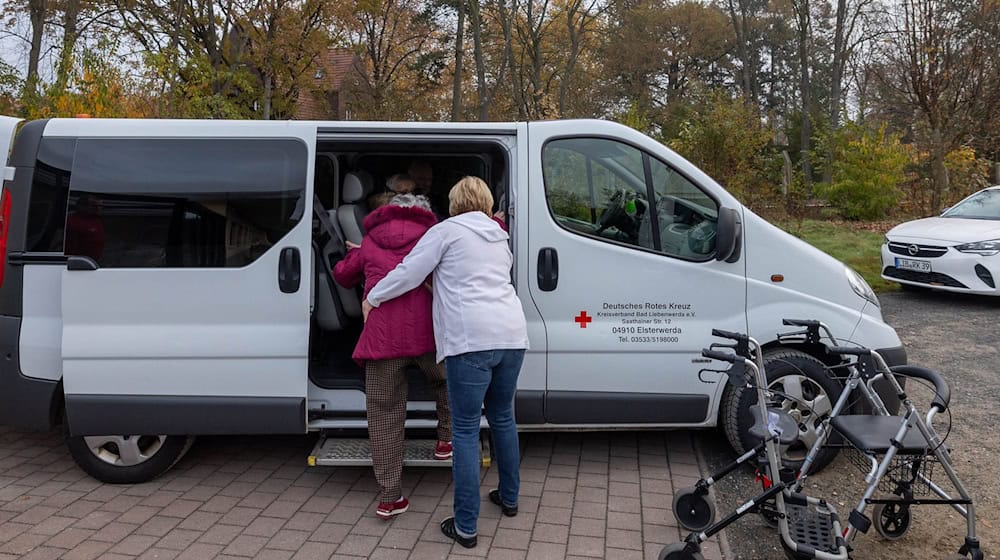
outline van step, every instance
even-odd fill
[[[333,438],[321,437],[308,459],[308,465],[313,466],[368,466],[372,465],[370,441],[366,438]],[[434,458],[436,440],[416,439],[409,439],[404,441],[403,466],[443,467],[449,467],[453,464],[451,460],[439,460]]]
[[[322,436],[307,459],[308,466],[372,466],[370,441],[366,438],[342,438]],[[403,462],[404,466],[432,467],[452,467],[452,459],[442,460],[433,458],[437,441],[433,439],[408,439],[404,441]],[[490,466],[491,456],[488,437],[481,440],[481,462],[484,467]]]

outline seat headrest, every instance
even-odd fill
[[[363,201],[371,194],[374,189],[374,182],[372,177],[368,172],[360,170],[348,173],[345,177],[343,185],[343,202],[349,204],[354,204]]]

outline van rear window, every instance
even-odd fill
[[[68,194],[76,140],[64,138],[43,138],[39,146],[33,177],[28,214],[28,223],[25,250],[32,252],[63,252],[64,228]]]
[[[197,267],[241,267],[251,263],[286,235],[303,217],[308,154],[304,142],[292,139],[79,139],[75,153],[65,225],[65,254],[92,257],[102,268]]]

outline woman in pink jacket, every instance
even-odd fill
[[[383,305],[369,314],[352,358],[365,366],[367,412],[374,473],[381,489],[377,516],[385,520],[408,510],[408,500],[401,495],[402,462],[407,395],[406,366],[416,365],[422,369],[436,395],[438,420],[438,441],[434,458],[444,460],[452,458],[451,425],[444,364],[437,364],[432,321],[432,294],[430,288],[422,285]],[[409,194],[401,194],[393,197],[389,204],[375,209],[363,220],[366,235],[360,247],[351,248],[345,259],[336,264],[333,272],[336,282],[348,288],[364,281],[364,295],[404,258],[428,229],[438,223],[426,198]]]

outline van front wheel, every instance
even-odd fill
[[[116,436],[83,436],[66,438],[68,448],[76,464],[89,475],[102,482],[114,484],[131,484],[148,482],[163,474],[178,462],[188,450],[195,439],[190,436],[145,435]]]
[[[781,446],[781,460],[784,466],[799,470],[810,448],[817,438],[819,425],[831,413],[833,405],[839,397],[842,388],[836,380],[831,378],[825,365],[815,358],[801,351],[785,349],[777,349],[764,354],[764,359],[769,388],[775,392],[790,395],[793,399],[776,396],[770,405],[782,408],[794,418],[799,426],[799,440],[788,446]],[[720,405],[720,417],[726,437],[737,454],[742,454],[756,445],[755,439],[749,432],[752,422],[750,407],[757,403],[757,395],[754,389],[727,387]],[[811,469],[814,474],[826,466],[836,457],[837,448],[827,447],[819,452]],[[835,444],[841,440],[834,433],[828,443]]]

